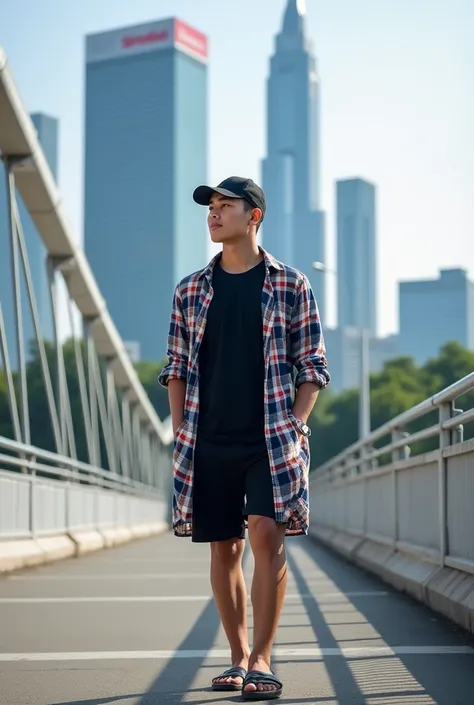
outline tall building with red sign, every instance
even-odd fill
[[[86,36],[85,181],[84,237],[86,253],[112,316],[123,339],[138,345],[141,359],[158,360],[165,356],[169,314],[173,290],[177,280],[206,264],[208,235],[202,211],[192,200],[193,188],[207,180],[207,68],[208,44],[206,36],[178,19],[173,18]]]

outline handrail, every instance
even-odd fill
[[[474,371],[434,395],[400,414],[373,431],[364,438],[360,439],[313,471],[318,475],[322,474],[327,470],[342,462],[349,456],[359,452],[381,438],[397,430],[401,430],[409,423],[425,415],[445,403],[453,400],[465,393],[474,389]],[[433,436],[436,432],[436,428],[452,428],[455,424],[452,419],[442,424],[437,424],[431,428]],[[388,452],[403,444],[397,441],[384,448],[384,452]],[[471,419],[471,411],[465,414],[465,420]],[[456,417],[457,424],[461,422],[461,417]],[[373,456],[369,455],[367,461]]]
[[[10,466],[55,476],[59,478],[74,480],[87,484],[121,490],[128,493],[149,494],[160,494],[160,489],[118,474],[40,448],[15,441],[0,435],[0,447],[16,454],[10,456],[0,453],[0,463]],[[27,478],[31,475],[18,473],[19,477]],[[46,462],[37,462],[37,458]],[[2,469],[6,472],[14,472],[9,470]],[[44,463],[53,463],[51,466]]]

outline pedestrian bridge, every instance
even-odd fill
[[[61,199],[3,53],[0,47],[0,152],[4,163],[6,200],[0,210],[8,213],[12,311],[9,318],[0,300],[1,399],[7,404],[8,418],[0,418],[0,665],[0,705],[91,705],[123,703],[139,705],[239,701],[239,694],[226,697],[209,689],[211,677],[228,665],[228,653],[209,588],[208,549],[170,535],[169,517],[172,440],[170,424],[157,416],[139,380],[84,255],[68,225]],[[274,667],[286,686],[281,702],[341,705],[473,705],[474,695],[474,439],[466,431],[473,420],[474,372],[371,433],[311,474],[311,537],[288,539],[289,588],[274,650]],[[33,221],[44,248],[50,286],[54,341],[45,341],[22,218],[25,211]],[[58,333],[58,285],[65,289],[72,333],[69,366]],[[24,319],[31,319],[36,346],[34,367],[25,344]],[[42,392],[45,414],[38,418],[38,384]],[[253,558],[246,554],[245,571],[250,581]]]

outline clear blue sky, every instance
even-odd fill
[[[334,267],[334,179],[358,174],[378,184],[379,225],[378,274],[380,332],[384,334],[397,328],[397,279],[434,276],[442,266],[465,266],[474,277],[474,41],[474,2],[466,0],[307,0],[308,27],[317,51],[322,87],[322,134],[323,206],[328,213],[329,265]],[[280,26],[285,0],[241,0],[234,5],[214,0],[103,0],[18,0],[0,2],[0,37],[28,111],[42,111],[60,118],[60,185],[76,236],[82,237],[84,66],[84,34],[175,14],[210,36],[210,179],[212,183],[234,172],[260,179],[260,162],[265,150],[265,83],[274,35]],[[334,309],[331,305],[327,323],[334,324]]]

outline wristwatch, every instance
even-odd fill
[[[301,420],[295,417],[294,416],[295,422],[295,424],[301,434],[307,437],[311,437],[311,430],[306,423],[305,423]]]

